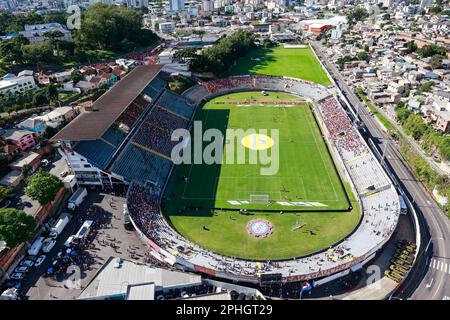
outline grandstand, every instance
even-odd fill
[[[152,65],[150,66],[138,66],[129,74],[95,102],[91,111],[84,112],[51,139],[61,142],[61,153],[72,166],[74,172],[78,179],[78,183],[98,185],[111,184],[113,180],[117,183],[128,183],[134,180],[144,183],[151,182],[163,186],[172,165],[170,157],[170,152],[174,144],[171,140],[172,131],[179,128],[187,128],[196,108],[186,98],[169,91],[160,74],[161,66]]]
[[[184,97],[178,95],[170,91],[166,90],[161,96],[158,102],[160,106],[181,116],[189,120],[193,115],[195,108],[195,106],[188,100]]]
[[[163,186],[172,165],[171,161],[155,154],[132,142],[127,145],[115,161],[111,167],[112,172],[122,177],[127,181],[138,181],[143,184],[149,182]]]

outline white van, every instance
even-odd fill
[[[43,245],[44,239],[44,237],[38,237],[33,243],[29,249],[28,250],[28,254],[32,256],[36,256],[39,252],[41,249]]]

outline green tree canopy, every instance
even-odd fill
[[[429,57],[433,56],[437,54],[439,55],[446,56],[447,54],[447,48],[433,44],[429,45],[426,45],[422,47],[419,49],[418,50],[419,55],[423,58]]]
[[[36,227],[36,223],[35,219],[31,216],[20,210],[12,208],[8,208],[4,209],[0,209],[0,239],[6,242],[7,246],[11,248],[19,244],[30,240]]]
[[[139,12],[125,7],[97,3],[89,7],[86,12],[79,31],[76,36],[76,42],[85,44],[88,47],[94,49],[111,49],[120,50],[125,43],[128,47],[130,43],[136,46],[147,46],[156,43],[158,38],[153,32],[147,29],[142,29],[141,16]]]
[[[8,164],[9,164],[8,157],[5,155],[0,155],[0,177],[2,177],[7,174],[10,170]]]
[[[350,26],[351,25],[359,21],[361,21],[365,19],[369,16],[368,12],[365,8],[361,7],[357,7],[355,8],[347,14],[347,18],[349,22]]]
[[[84,77],[82,73],[78,70],[73,70],[75,71],[72,71],[71,75],[71,79],[74,83],[75,84],[83,80]]]
[[[0,186],[0,201],[1,201],[11,196],[12,194],[12,189],[8,187]]]
[[[407,51],[405,52],[409,53],[416,52],[418,48],[415,42],[415,41],[412,40],[412,41],[407,42],[405,45],[405,46],[407,49]]]
[[[38,201],[42,206],[53,201],[57,193],[63,185],[61,181],[55,176],[51,174],[40,169],[37,173],[27,179],[27,184],[25,190],[25,194],[31,198]]]
[[[255,38],[253,34],[243,30],[239,30],[227,36],[222,37],[216,44],[203,50],[201,54],[191,61],[191,70],[196,71],[208,71],[220,74],[224,72],[232,65],[234,61],[248,53],[255,48]]]

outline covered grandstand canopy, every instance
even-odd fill
[[[139,66],[134,69],[124,78],[98,99],[93,105],[93,111],[84,112],[65,127],[50,140],[57,141],[65,140],[70,141],[93,140],[99,139],[108,129],[112,124],[128,106],[160,72],[162,65],[146,65],[144,66]]]

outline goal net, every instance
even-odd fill
[[[265,204],[269,203],[269,196],[268,194],[265,194],[261,195],[250,195],[250,203],[260,203]]]

